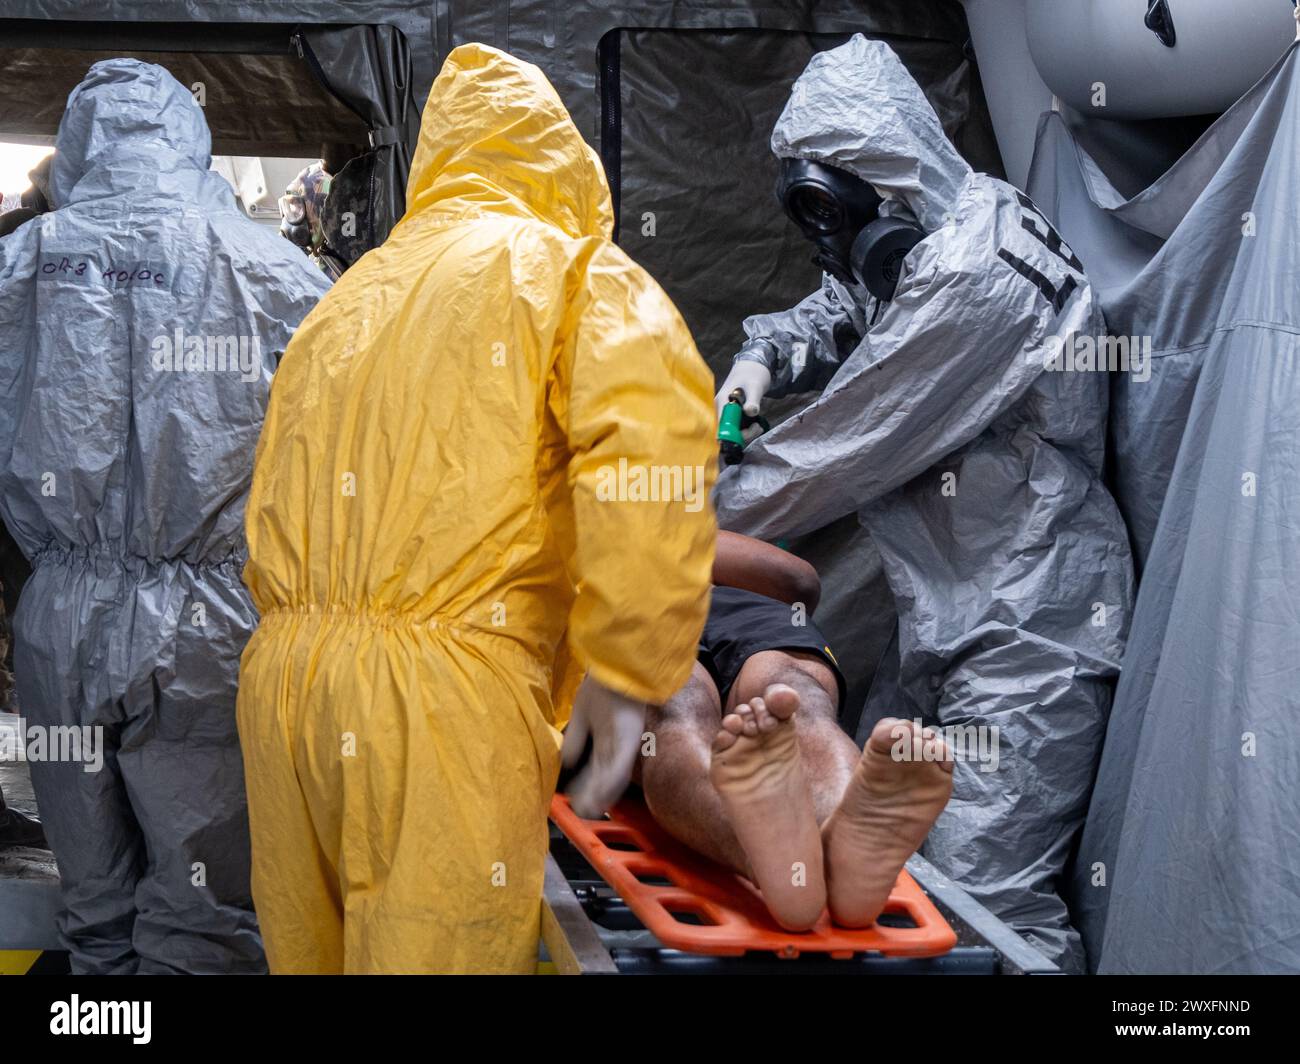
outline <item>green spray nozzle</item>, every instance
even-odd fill
[[[719,441],[721,457],[724,465],[737,464],[743,456],[744,441],[742,431],[744,416],[743,406],[744,394],[742,389],[737,388],[731,392],[721,414],[717,437]]]
[[[736,388],[730,394],[721,414],[718,432],[722,462],[726,465],[734,465],[742,460],[746,441],[742,431],[756,423],[764,433],[770,429],[768,421],[761,416],[751,417],[745,414],[744,409],[745,394],[742,389]]]

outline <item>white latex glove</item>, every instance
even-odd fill
[[[591,755],[582,771],[570,784],[567,791],[572,809],[584,819],[598,819],[620,798],[630,782],[644,732],[646,706],[599,684],[588,675],[583,681],[576,695],[571,718],[565,730],[561,759],[565,767],[573,767],[581,758],[589,733],[593,740]]]
[[[761,403],[771,384],[771,372],[766,366],[758,362],[749,360],[734,361],[731,369],[715,399],[716,415],[719,419],[732,391],[739,387],[743,392],[745,397],[743,407],[745,414],[751,417],[757,417]]]

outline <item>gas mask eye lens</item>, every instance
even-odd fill
[[[791,190],[788,200],[789,211],[796,223],[803,227],[819,231],[832,231],[840,227],[843,220],[843,208],[839,201],[825,189],[815,185],[806,184],[797,186]]]

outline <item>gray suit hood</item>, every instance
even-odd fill
[[[790,98],[772,133],[772,149],[778,157],[808,159],[839,167],[867,181],[886,199],[903,203],[928,233],[941,227],[950,215],[964,182],[973,171],[950,143],[933,108],[893,51],[885,43],[858,35],[842,46],[816,55],[793,86]]]

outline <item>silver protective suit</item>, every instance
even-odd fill
[[[226,181],[209,170],[210,136],[202,111],[186,89],[159,66],[123,59],[97,63],[70,96],[57,138],[52,181],[53,209],[0,243],[0,512],[33,568],[15,619],[15,675],[31,758],[37,741],[60,755],[30,762],[36,796],[61,872],[64,907],[61,926],[76,973],[265,971],[265,962],[250,899],[248,826],[234,704],[239,657],[256,619],[240,575],[245,559],[243,512],[272,372],[293,331],[327,287],[324,277],[296,247],[243,216]]]
[[[728,528],[769,539],[802,534],[856,511],[880,552],[898,613],[897,654],[873,688],[867,716],[919,717],[946,727],[959,756],[953,799],[927,839],[924,853],[1064,968],[1081,969],[1083,951],[1056,888],[1086,811],[1134,594],[1127,533],[1102,479],[1108,376],[1087,367],[1087,340],[1105,331],[1092,292],[1075,258],[1027,198],[1006,183],[972,171],[951,145],[919,88],[887,45],[859,36],[812,59],[772,133],[776,155],[813,159],[848,170],[872,184],[887,200],[881,213],[912,217],[929,235],[911,252],[893,300],[885,304],[832,279],[789,312],[751,316],[741,357],[765,359],[774,369],[773,395],[815,391],[806,406],[748,447],[742,464],[723,473],[715,496],[720,522]]]

